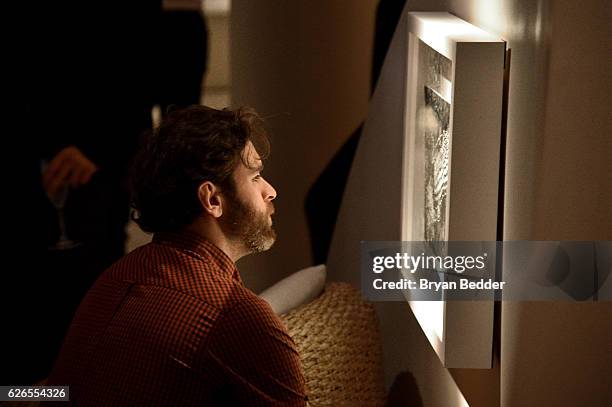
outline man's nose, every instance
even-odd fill
[[[266,200],[271,201],[275,199],[277,195],[277,193],[273,186],[268,182],[266,181],[265,198]]]

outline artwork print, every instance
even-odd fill
[[[449,132],[450,116],[450,101],[451,83],[449,79],[452,62],[419,40],[420,64],[419,69],[419,82],[421,82],[422,95],[418,112],[419,130],[416,137],[421,138],[423,149],[423,164],[424,187],[423,202],[423,236],[425,241],[432,242],[448,241],[447,224],[447,218],[449,171],[449,154],[450,136]],[[432,250],[440,251],[440,245],[432,245]],[[444,253],[435,253],[441,255]]]

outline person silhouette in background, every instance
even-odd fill
[[[17,145],[9,150],[19,158],[11,172],[19,185],[19,204],[10,214],[18,220],[9,230],[22,237],[8,248],[12,255],[25,260],[16,268],[2,270],[4,320],[11,321],[10,334],[3,340],[2,355],[1,384],[30,384],[47,377],[75,309],[87,290],[106,267],[124,254],[125,228],[129,215],[129,197],[126,185],[127,170],[141,133],[151,127],[151,111],[154,101],[155,59],[161,14],[161,1],[136,0],[128,2],[110,1],[102,3],[72,2],[40,2],[28,9],[24,7],[15,15],[22,22],[15,47],[16,79],[20,86],[15,119],[18,125],[11,135]],[[67,192],[64,210],[66,233],[78,246],[63,250],[50,250],[61,235],[57,212],[52,203],[62,192]]]
[[[2,339],[0,384],[31,384],[46,377],[74,312],[83,295],[104,269],[124,254],[129,207],[129,199],[125,180],[128,166],[141,134],[152,126],[151,111],[153,106],[186,105],[199,102],[202,77],[206,64],[207,33],[199,1],[165,3],[164,9],[161,0],[135,0],[124,2],[110,0],[102,3],[68,1],[59,3],[39,2],[16,4],[12,15],[18,23],[7,54],[12,74],[6,76],[16,84],[17,91],[6,96],[11,101],[9,126],[5,127],[6,149],[16,160],[4,172],[12,182],[7,189],[17,199],[11,200],[5,232],[10,236],[7,252],[24,261],[16,268],[3,267],[0,273],[2,292],[2,315],[10,324],[10,333]],[[62,235],[57,211],[52,202],[65,193],[66,199],[63,211],[67,237],[79,245],[65,250],[50,250]]]
[[[208,51],[208,34],[207,25],[202,10],[202,0],[163,0],[158,43],[160,50],[157,54],[164,56],[157,59],[159,71],[156,86],[157,97],[156,102],[160,105],[162,116],[166,114],[169,106],[185,107],[195,104],[200,104],[203,78],[207,67]]]

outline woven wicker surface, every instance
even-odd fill
[[[364,302],[359,291],[345,283],[328,283],[321,297],[281,317],[286,324],[299,350],[302,359],[311,407],[328,406],[362,406],[372,407],[385,405],[385,392],[383,378],[381,343],[375,311],[371,304]]]

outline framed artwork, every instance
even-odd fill
[[[500,151],[505,42],[449,13],[410,12],[407,16],[407,69],[402,188],[402,241],[431,242],[431,249],[438,255],[444,255],[446,241],[495,241],[497,235]],[[493,301],[418,301],[406,290],[405,295],[424,332],[445,367],[490,368],[492,363]],[[495,265],[494,251],[489,259]]]

